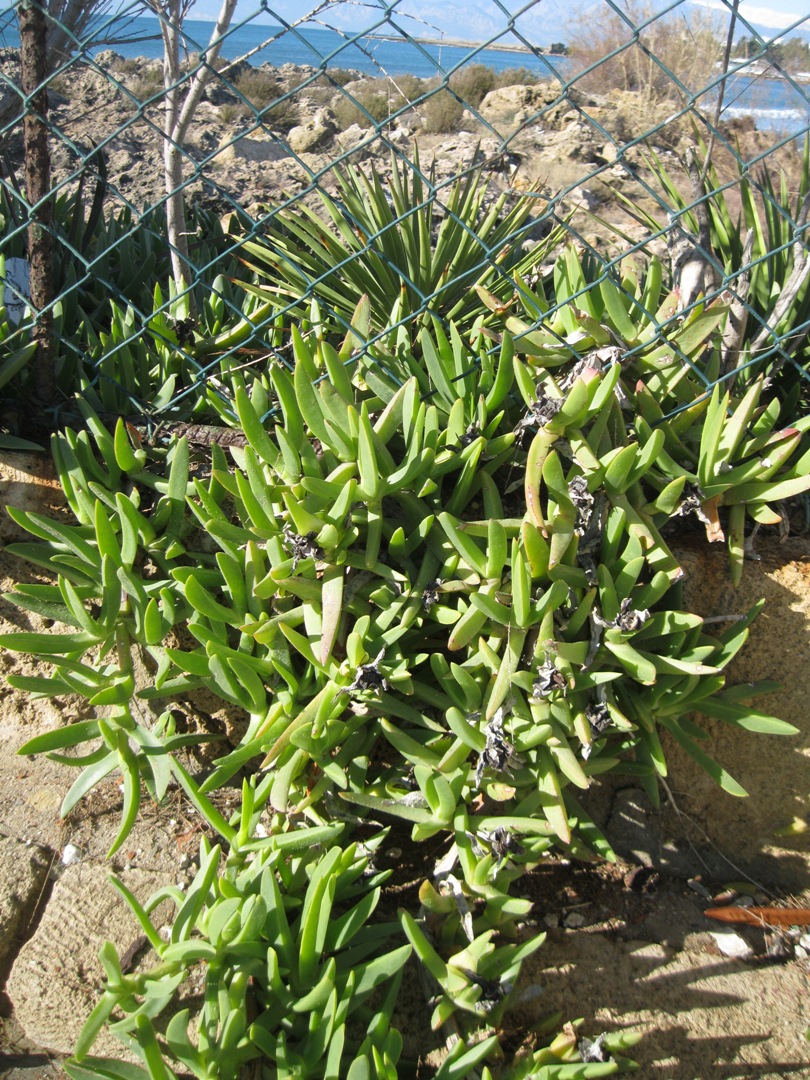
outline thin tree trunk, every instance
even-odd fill
[[[180,147],[175,140],[179,114],[180,76],[179,34],[184,15],[181,9],[181,0],[166,0],[164,8],[165,19],[160,20],[164,47],[164,178],[166,193],[167,228],[173,277],[178,294],[185,292],[189,286],[189,257],[182,189],[182,160]]]
[[[18,8],[22,91],[28,100],[23,122],[23,129],[27,202],[29,206],[28,246],[31,303],[36,313],[34,335],[37,342],[36,368],[37,374],[36,396],[44,408],[54,408],[56,392],[53,314],[54,289],[52,255],[52,203],[50,197],[50,159],[47,124],[48,98],[45,83],[48,74],[47,51],[47,22],[42,8],[31,0],[25,0]]]
[[[220,53],[222,36],[226,33],[234,12],[237,0],[224,0],[211,37],[211,42],[204,55],[205,63],[200,65],[191,77],[182,106],[179,84],[180,76],[180,31],[185,13],[182,0],[163,0],[161,25],[164,47],[164,86],[166,91],[164,125],[164,170],[165,174],[167,229],[171,255],[172,272],[177,294],[187,293],[189,310],[194,311],[193,296],[188,292],[192,278],[183,194],[183,143],[205,87],[211,76],[211,69]]]

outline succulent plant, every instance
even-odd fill
[[[137,1047],[149,1075],[167,1075],[172,1060],[199,1076],[224,1075],[260,1055],[281,1075],[335,1075],[345,1045],[350,1076],[395,1076],[400,1041],[389,1027],[396,978],[373,1014],[364,1013],[366,994],[412,950],[438,988],[433,1023],[467,1032],[497,1024],[525,959],[543,937],[526,933],[530,906],[512,887],[554,847],[613,858],[609,844],[577,798],[606,771],[638,776],[654,800],[666,769],[665,740],[672,736],[729,793],[745,792],[706,752],[698,713],[749,731],[788,735],[796,729],[746,704],[757,688],[726,687],[725,669],[744,642],[757,608],[717,637],[680,604],[680,567],[664,536],[671,520],[695,508],[715,534],[726,512],[735,573],[740,570],[743,513],[765,524],[776,518],[770,504],[810,486],[805,457],[794,460],[805,425],[779,430],[779,410],[755,382],[739,397],[704,392],[728,308],[719,303],[678,313],[674,296],[662,296],[660,268],[586,289],[591,270],[568,248],[555,266],[557,307],[526,285],[516,297],[531,324],[482,287],[480,299],[489,310],[465,330],[425,318],[414,342],[402,327],[374,341],[372,307],[361,298],[342,335],[314,303],[303,325],[272,323],[286,349],[265,369],[238,371],[232,356],[269,313],[223,328],[212,299],[210,335],[197,334],[189,347],[220,365],[222,409],[241,436],[193,454],[185,436],[161,444],[119,421],[109,432],[87,395],[76,404],[87,427],[54,436],[54,456],[75,524],[16,510],[11,515],[37,539],[11,548],[57,574],[56,584],[21,586],[8,598],[63,625],[67,632],[4,634],[0,646],[49,659],[53,678],[11,677],[14,685],[38,695],[81,694],[100,715],[33,738],[21,752],[46,752],[82,770],[63,806],[64,813],[115,768],[123,775],[123,812],[113,852],[124,842],[138,811],[142,780],[156,801],[176,782],[229,852],[203,846],[199,879],[178,910],[171,943],[159,940],[143,909],[128,897],[160,959],[150,972],[124,977],[111,950],[102,952],[108,984],[71,1064],[75,1077],[105,1074],[106,1064],[88,1056],[94,1035],[116,1007],[127,1015],[113,1025]],[[405,823],[415,844],[441,834],[449,849],[419,889],[420,912],[401,911],[396,948],[371,920],[379,877],[360,886],[365,856],[336,842],[392,822]],[[221,752],[202,782],[178,752],[211,736],[179,728],[171,703],[203,687],[245,716],[244,735]],[[208,992],[195,1041],[182,1011],[162,1036],[152,1023],[198,960],[207,961]],[[576,1062],[577,1038],[566,1032],[536,1050],[531,1075],[607,1075],[604,1060]],[[495,1067],[496,1035],[447,1057],[440,1077]],[[227,820],[210,794],[240,776],[242,812]],[[366,1026],[352,1047],[342,1033],[350,1013]],[[364,897],[329,921],[330,905],[349,900],[354,882]],[[298,998],[312,1005],[314,1029],[305,1034]],[[525,1063],[513,1062],[502,1075],[526,1076]],[[350,984],[349,966],[376,975]],[[344,924],[368,946],[339,939]]]

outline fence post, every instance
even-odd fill
[[[21,85],[24,96],[23,134],[27,202],[29,207],[28,246],[31,303],[36,315],[34,334],[37,344],[35,397],[44,408],[54,407],[56,391],[53,316],[54,287],[52,259],[52,203],[49,197],[51,182],[47,123],[48,97],[45,81],[48,75],[46,18],[42,7],[32,0],[25,0],[18,7],[20,42]]]

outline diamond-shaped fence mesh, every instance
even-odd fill
[[[11,395],[42,380],[45,360],[56,369],[44,403],[66,409],[77,387],[106,412],[157,421],[217,415],[232,423],[226,375],[241,367],[295,362],[291,323],[314,335],[339,332],[347,362],[364,353],[382,367],[397,350],[418,348],[420,328],[431,319],[494,351],[505,328],[553,367],[610,348],[624,359],[665,340],[705,390],[765,372],[787,394],[807,393],[810,257],[805,239],[810,197],[810,17],[736,3],[570,3],[485,0],[431,5],[421,0],[330,0],[314,5],[224,0],[221,9],[174,0],[129,3],[52,1],[9,6],[0,16],[0,251],[5,303],[0,321],[0,382]],[[702,364],[682,326],[697,323],[713,306],[728,312],[718,364]]]

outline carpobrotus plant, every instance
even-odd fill
[[[227,1037],[237,1060],[249,1061],[257,1044],[274,1076],[330,1076],[355,998],[364,1024],[348,1076],[396,1076],[397,1043],[385,1037],[395,993],[389,987],[380,1018],[362,1011],[377,979],[351,983],[339,949],[358,950],[371,970],[393,974],[406,954],[363,928],[374,907],[361,888],[355,848],[298,856],[316,833],[324,846],[397,820],[407,822],[414,844],[441,834],[447,855],[425,870],[418,912],[402,910],[399,928],[435,983],[434,1026],[486,1027],[507,1007],[523,960],[543,939],[524,936],[531,905],[513,894],[513,883],[554,847],[613,858],[609,845],[576,797],[606,771],[632,771],[654,796],[666,766],[662,732],[675,738],[728,792],[744,792],[702,748],[697,711],[744,729],[785,734],[795,729],[746,705],[723,672],[746,638],[749,617],[715,637],[679,601],[680,568],[661,533],[673,516],[720,498],[734,509],[736,482],[752,484],[744,505],[762,515],[785,483],[800,488],[791,437],[774,468],[748,475],[751,441],[772,439],[773,417],[750,392],[743,402],[712,401],[697,444],[684,437],[696,421],[626,414],[675,363],[703,354],[723,319],[698,312],[638,361],[632,387],[620,352],[599,352],[602,320],[622,318],[612,296],[605,313],[573,316],[595,342],[584,362],[559,364],[557,377],[516,351],[513,337],[478,324],[474,347],[436,321],[420,330],[418,361],[403,340],[354,354],[373,322],[362,300],[342,348],[331,346],[328,333],[291,331],[295,364],[231,382],[242,441],[195,464],[182,438],[165,451],[133,444],[123,424],[109,434],[85,402],[90,437],[67,432],[54,440],[55,455],[76,525],[12,512],[42,543],[15,548],[58,573],[57,585],[21,586],[10,599],[73,628],[63,634],[9,634],[2,645],[49,658],[53,679],[12,678],[13,684],[38,694],[81,693],[105,715],[36,737],[22,752],[49,752],[83,770],[66,801],[67,810],[111,770],[123,770],[124,809],[117,849],[137,814],[141,778],[158,800],[174,779],[230,851],[224,873],[205,877],[218,856],[204,846],[197,899],[181,902],[171,946],[160,945],[146,912],[135,909],[161,960],[157,975],[127,982],[107,956],[106,1007],[120,1006],[151,1076],[177,1061],[200,1076],[223,1075],[214,1045]],[[177,732],[168,704],[202,686],[247,714],[246,733],[199,783],[178,751],[198,736]],[[207,960],[212,997],[189,1045],[182,1012],[162,1040],[148,1024],[196,960]],[[465,1076],[494,1052],[498,1039],[451,1054],[440,1076]],[[293,996],[312,1002],[319,1055],[291,1048],[301,1029]],[[226,821],[208,795],[242,776],[242,814]],[[102,1013],[96,1013],[80,1045],[74,1070],[103,1069],[87,1058]],[[344,938],[313,912],[333,905]],[[261,1032],[247,1019],[257,1002],[271,1017]],[[552,1045],[537,1051],[536,1069],[561,1059]],[[152,673],[146,685],[131,657],[137,649]],[[564,354],[565,325],[548,333]],[[289,919],[301,901],[299,930]],[[628,326],[632,307],[619,299]]]

